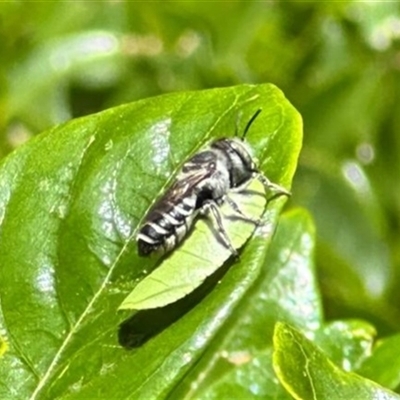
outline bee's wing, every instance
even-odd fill
[[[215,169],[212,164],[207,168],[203,165],[197,169],[192,169],[188,172],[179,175],[177,179],[167,192],[163,198],[171,202],[176,202],[180,200],[187,195],[191,194],[192,190],[203,181],[211,176],[214,173]]]
[[[193,195],[193,190],[203,181],[207,179],[215,173],[216,169],[216,162],[215,155],[211,152],[206,150],[197,154],[194,156],[184,164],[181,171],[172,185],[156,203],[152,207],[147,214],[145,220],[151,219],[154,215],[154,211],[161,211],[165,212],[173,205],[180,202],[183,198]]]

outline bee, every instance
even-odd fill
[[[154,204],[145,217],[137,235],[138,252],[140,256],[146,256],[158,252],[168,253],[179,245],[189,233],[197,218],[204,217],[208,218],[212,215],[220,238],[229,249],[233,255],[237,256],[237,252],[231,242],[223,224],[223,219],[219,208],[224,202],[228,203],[234,212],[243,219],[256,225],[260,222],[246,216],[229,196],[229,191],[242,191],[253,178],[260,180],[267,189],[273,189],[276,197],[282,195],[291,195],[288,191],[282,187],[269,181],[267,177],[262,174],[258,168],[250,147],[245,141],[245,137],[251,125],[262,110],[257,110],[247,124],[241,137],[226,138],[218,139],[186,161],[173,184],[158,201]]]

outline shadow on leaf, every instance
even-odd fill
[[[148,340],[157,335],[167,328],[190,311],[206,297],[223,277],[235,261],[235,258],[230,258],[226,263],[213,274],[206,279],[203,284],[196,289],[191,293],[183,298],[173,303],[163,307],[152,309],[138,311],[133,315],[125,320],[119,325],[118,336],[118,340],[120,345],[127,349],[132,349],[140,347],[145,344]]]

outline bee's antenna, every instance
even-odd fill
[[[241,137],[241,140],[244,140],[252,124],[259,114],[260,114],[262,110],[260,109],[259,108],[251,118],[247,124]]]

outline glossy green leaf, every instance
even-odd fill
[[[249,400],[261,399],[270,400],[278,399],[283,400],[290,400],[292,398],[279,383],[272,367],[272,349],[270,347],[262,351],[238,351],[222,352],[218,361],[218,366],[212,365],[212,371],[208,372],[204,380],[200,379],[194,382],[199,384],[200,390],[197,387],[188,393],[192,398],[200,398],[206,400],[232,399]],[[214,372],[218,375],[213,377]]]
[[[322,323],[321,303],[314,274],[313,255],[315,239],[315,230],[310,216],[305,210],[295,209],[282,215],[276,232],[266,255],[260,259],[261,269],[259,277],[243,298],[234,313],[220,332],[210,344],[207,352],[196,366],[170,395],[171,399],[184,398],[220,399],[224,398],[261,399],[290,398],[277,379],[272,367],[272,333],[276,321],[285,320],[309,330],[316,330]],[[259,246],[268,246],[265,242]],[[254,245],[253,240],[248,245]]]
[[[314,341],[317,345],[321,347],[328,357],[338,366],[347,371],[356,371],[362,363],[371,355],[373,344],[376,334],[375,328],[366,322],[358,320],[348,320],[346,321],[334,321],[326,324],[315,332]]]
[[[275,328],[274,339],[274,352],[273,361],[275,371],[281,382],[292,396],[297,399],[400,399],[400,396],[382,387],[377,384],[354,373],[344,371],[338,367],[314,344],[296,329],[285,323],[278,323]]]
[[[278,89],[270,85],[243,85],[235,87],[196,92],[181,92],[128,104],[57,127],[39,136],[10,155],[0,165],[0,292],[1,296],[0,331],[10,345],[0,364],[0,398],[97,398],[144,399],[164,397],[197,361],[260,272],[260,262],[267,250],[265,243],[271,238],[283,200],[279,199],[270,203],[266,213],[267,228],[258,234],[245,246],[240,262],[233,265],[219,285],[203,299],[189,300],[175,308],[162,308],[162,314],[138,313],[142,329],[153,329],[149,324],[163,322],[158,335],[132,352],[128,352],[118,344],[119,326],[125,317],[115,310],[136,283],[157,265],[157,259],[138,257],[134,237],[141,220],[151,206],[164,192],[185,160],[212,139],[233,135],[238,123],[240,131],[258,108],[262,109],[247,138],[260,162],[262,171],[272,181],[289,188],[301,145],[301,121],[298,114]],[[188,304],[193,309],[185,315]]]
[[[372,379],[380,384],[392,389],[398,388],[400,384],[400,357],[397,356],[400,354],[400,335],[393,335],[393,336],[380,340],[376,345],[370,357],[366,359],[357,372],[366,377]]]
[[[119,309],[133,309],[140,310],[161,307],[171,303],[183,297],[194,290],[209,276],[219,268],[231,255],[230,249],[218,238],[218,234],[208,220],[200,219],[196,224],[195,229],[180,247],[173,252],[158,268],[140,282],[122,303]],[[260,218],[264,210],[266,202],[264,185],[255,178],[243,192],[230,193],[229,197],[235,202],[246,216],[256,220]],[[224,223],[224,227],[235,249],[240,249],[254,231],[255,227],[253,223],[240,220],[227,203],[221,207]]]

